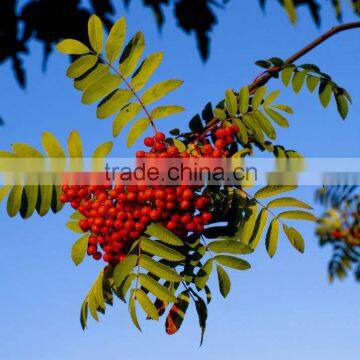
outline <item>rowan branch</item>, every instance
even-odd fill
[[[350,22],[352,23],[343,24],[332,28],[328,31],[291,56],[286,60],[282,66],[275,66],[270,68],[265,72],[257,76],[253,82],[248,86],[250,94],[253,94],[259,87],[263,86],[272,78],[280,73],[285,66],[293,63],[301,58],[308,53],[333,36],[341,32],[357,28],[360,28],[360,22]],[[198,134],[194,141],[200,138],[204,138],[205,135],[218,124],[220,120],[214,117],[207,125],[202,132],[203,133]]]

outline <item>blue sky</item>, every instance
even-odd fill
[[[273,261],[267,257],[263,244],[249,260],[253,267],[250,271],[232,274],[232,290],[226,301],[216,295],[211,305],[205,342],[202,348],[198,347],[200,335],[193,307],[189,312],[180,334],[170,337],[165,335],[163,325],[142,321],[144,333],[140,334],[132,325],[127,312],[127,306],[118,302],[98,324],[90,320],[88,331],[82,332],[78,321],[81,302],[99,270],[99,265],[89,260],[77,268],[70,261],[70,248],[76,237],[64,227],[70,210],[42,219],[35,217],[27,221],[6,218],[4,203],[1,207],[2,243],[0,269],[2,275],[1,294],[0,358],[6,360],[16,359],[37,360],[120,358],[130,360],[146,357],[150,359],[181,359],[192,356],[201,359],[211,359],[240,357],[269,360],[316,358],[332,360],[340,358],[357,359],[359,355],[357,335],[360,329],[359,286],[351,280],[329,286],[325,272],[330,249],[319,249],[313,225],[305,224],[297,227],[304,233],[307,247],[304,255],[297,254],[283,238]],[[270,6],[266,17],[255,4],[250,6],[248,1],[231,1],[226,11],[220,12],[219,25],[213,33],[211,59],[204,65],[200,60],[194,46],[194,40],[176,29],[173,19],[169,16],[162,34],[158,33],[150,12],[134,3],[126,14],[131,33],[141,29],[146,35],[148,53],[157,50],[165,50],[165,60],[154,80],[176,77],[185,80],[184,87],[168,98],[169,102],[185,106],[187,112],[170,120],[159,120],[159,126],[166,130],[176,126],[185,127],[188,119],[210,100],[217,102],[227,88],[238,89],[252,80],[260,71],[253,64],[256,60],[275,56],[286,58],[321,33],[313,24],[305,10],[301,10],[299,24],[293,28],[277,4]],[[64,143],[70,129],[80,130],[88,154],[99,143],[111,139],[111,122],[97,120],[94,107],[81,105],[79,95],[64,74],[69,60],[58,54],[52,54],[46,74],[41,72],[42,50],[39,44],[34,42],[31,49],[33,55],[25,60],[28,77],[28,86],[25,92],[19,89],[7,65],[0,67],[1,114],[7,124],[0,129],[0,148],[5,150],[15,141],[26,142],[39,147],[42,130],[52,131]],[[358,157],[360,153],[359,94],[358,78],[360,58],[359,29],[337,36],[304,58],[303,62],[316,64],[352,93],[354,101],[347,122],[342,122],[336,112],[334,103],[325,112],[316,98],[305,91],[297,95],[273,81],[269,87],[282,90],[281,101],[295,108],[290,128],[279,131],[278,143],[297,150],[307,156]],[[128,151],[124,146],[125,136],[121,135],[116,141],[113,155],[120,157],[131,155],[141,144]],[[336,23],[328,3],[324,1],[322,32]],[[298,197],[312,203],[314,189],[309,187],[298,190]],[[213,293],[217,293],[216,279],[212,279]],[[354,17],[347,11],[345,20],[350,21]],[[125,14],[124,9],[119,6],[117,16]]]

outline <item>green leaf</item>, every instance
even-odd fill
[[[217,265],[217,269],[219,288],[220,292],[224,298],[226,298],[231,288],[231,282],[229,277],[225,270],[219,265]]]
[[[238,107],[237,99],[233,91],[234,90],[228,89],[225,94],[225,105],[228,112],[231,117],[235,117],[237,113]]]
[[[114,282],[116,287],[119,287],[126,277],[130,274],[137,263],[138,259],[137,255],[132,254],[134,255],[129,255],[115,267],[113,274]]]
[[[266,92],[266,88],[267,87],[263,86],[259,88],[258,88],[254,94],[254,95],[252,99],[252,109],[255,110],[257,109],[262,102]]]
[[[152,118],[155,119],[159,119],[176,114],[185,110],[185,108],[181,106],[169,105],[167,106],[159,106],[152,110],[151,115]]]
[[[268,212],[264,207],[260,212],[256,220],[254,230],[250,240],[249,243],[252,249],[256,249],[261,238],[263,234],[264,229],[266,225],[268,216]]]
[[[23,191],[23,186],[21,185],[16,185],[12,187],[8,197],[7,204],[7,212],[10,217],[15,217],[20,210]]]
[[[138,103],[130,103],[122,109],[116,117],[113,124],[113,136],[116,137],[121,131],[130,121],[134,119],[136,115],[140,112],[142,108],[140,104]]]
[[[335,97],[338,111],[344,121],[347,116],[349,108],[348,107],[348,103],[346,97],[343,95],[338,95]]]
[[[96,82],[100,80],[104,77],[109,74],[109,67],[103,64],[97,62],[96,67],[90,69],[90,70],[74,80],[74,87],[78,90],[82,91],[86,90],[89,86]]]
[[[256,140],[260,143],[264,143],[265,140],[264,135],[261,128],[257,122],[255,118],[253,113],[249,113],[242,116],[242,119],[246,126],[252,131],[254,135]]]
[[[96,55],[83,55],[72,63],[68,68],[67,71],[67,76],[71,78],[77,78],[81,76],[94,66],[97,62],[98,60],[98,56]]]
[[[199,323],[201,330],[201,337],[200,346],[202,345],[204,337],[204,335],[206,327],[206,323],[208,315],[207,307],[204,301],[203,301],[199,296],[195,302],[196,310],[198,315]]]
[[[320,86],[319,94],[319,98],[322,105],[325,109],[329,104],[331,99],[332,91],[332,84],[330,83],[328,83],[323,87]]]
[[[297,220],[303,220],[312,221],[316,221],[317,219],[314,215],[308,212],[299,210],[295,210],[297,211],[286,211],[279,214],[278,217],[281,218]]]
[[[104,270],[101,270],[101,271],[95,282],[93,289],[93,291],[96,301],[98,305],[101,309],[105,310],[105,303],[103,291],[103,282]]]
[[[141,246],[142,250],[156,256],[158,256],[163,259],[176,262],[183,261],[186,257],[180,253],[179,252],[168,247],[162,244],[148,239],[144,237],[141,237]]]
[[[174,270],[168,266],[154,260],[150,257],[146,255],[141,255],[140,265],[151,273],[157,276],[162,279],[172,282],[181,282],[182,280],[181,276]]]
[[[173,140],[174,146],[176,146],[180,153],[185,152],[186,150],[186,145],[181,141],[175,138]]]
[[[247,129],[243,122],[238,118],[234,118],[233,121],[233,123],[239,127],[239,131],[237,135],[239,139],[243,144],[247,144],[248,142],[248,134]]]
[[[9,185],[5,185],[5,186],[0,187],[0,203],[9,192],[11,188]]]
[[[76,131],[72,131],[69,136],[68,141],[68,150],[70,158],[83,158],[83,147],[81,138],[78,132]]]
[[[99,54],[102,50],[103,44],[103,36],[104,36],[102,23],[100,19],[97,15],[92,15],[89,20],[88,23],[88,34],[90,43],[95,52]]]
[[[25,185],[23,195],[23,200],[24,200],[24,196],[26,200],[22,202],[22,206],[20,210],[20,213],[23,219],[27,219],[31,217],[34,213],[38,199],[39,193],[39,186],[37,185]]]
[[[126,21],[124,17],[115,22],[110,31],[106,44],[106,57],[110,64],[111,64],[120,56],[120,52],[126,37]]]
[[[246,208],[245,215],[240,230],[238,234],[240,241],[245,244],[249,244],[250,239],[254,229],[257,216],[258,209],[258,205],[259,204],[255,203]]]
[[[233,240],[220,240],[209,243],[208,247],[212,252],[217,253],[222,253],[241,254],[249,254],[253,252],[253,249],[249,246],[241,242],[240,242]]]
[[[249,106],[249,96],[250,96],[249,92],[249,88],[246,86],[245,86],[240,90],[239,97],[239,107],[240,113],[244,114],[248,112]]]
[[[143,34],[139,31],[130,41],[127,45],[122,55],[121,54],[119,69],[121,73],[124,77],[128,77],[135,69],[144,51],[145,45]]]
[[[85,45],[79,41],[78,40],[70,39],[66,39],[64,40],[59,42],[56,46],[57,51],[58,51],[65,54],[77,55],[81,55],[86,54],[90,52],[90,49]]]
[[[158,52],[151,55],[144,60],[137,71],[134,74],[131,80],[131,85],[134,91],[138,91],[142,89],[146,84],[155,71],[160,65],[162,61],[163,57],[163,52]]]
[[[298,207],[307,209],[311,209],[313,208],[309,205],[301,201],[291,197],[285,197],[283,198],[279,198],[271,201],[267,206],[269,208],[288,207]]]
[[[183,241],[179,238],[173,233],[162,226],[158,224],[153,222],[148,226],[145,233],[156,238],[165,243],[172,245],[178,246],[182,246],[184,245]]]
[[[130,316],[134,324],[139,331],[142,331],[138,321],[136,312],[135,295],[135,290],[132,290],[131,292],[129,306]]]
[[[259,124],[261,128],[270,139],[276,139],[276,132],[270,121],[267,118],[261,111],[257,110],[255,110],[254,114],[255,118]]]
[[[305,81],[306,76],[306,72],[300,71],[302,72],[296,72],[292,80],[292,84],[293,90],[295,93],[299,93],[303,86]]]
[[[271,197],[272,196],[282,193],[291,191],[297,188],[297,186],[295,185],[269,185],[265,187],[264,187],[255,193],[254,197],[258,199]]]
[[[200,268],[196,276],[195,281],[195,285],[196,285],[198,289],[202,290],[205,286],[207,283],[212,271],[213,267],[213,260],[212,258],[208,260],[207,260],[204,265]]]
[[[284,0],[284,7],[291,22],[294,24],[297,22],[297,17],[296,10],[294,2],[294,0]]]
[[[289,85],[291,78],[293,73],[296,68],[293,66],[288,66],[283,69],[281,73],[281,79],[284,85],[287,86]]]
[[[151,87],[147,90],[145,91],[141,97],[141,99],[144,105],[149,105],[158,100],[159,100],[171,92],[179,87],[183,84],[183,81],[179,80],[171,79],[172,80],[167,80],[156,84]]]
[[[136,298],[141,306],[145,312],[151,319],[158,320],[159,316],[158,312],[156,308],[152,302],[142,289],[137,289],[135,293],[136,294]]]
[[[318,85],[320,81],[320,78],[312,75],[308,75],[306,81],[308,89],[311,93],[315,90]]]
[[[273,105],[272,108],[278,109],[285,112],[289,114],[294,114],[294,113],[293,109],[289,106],[285,105],[281,105],[282,104],[278,105]]]
[[[82,99],[83,104],[90,104],[100,100],[108,95],[116,89],[120,85],[121,79],[117,75],[109,74],[87,87],[83,94]]]
[[[149,291],[159,299],[166,302],[170,302],[175,303],[176,301],[176,297],[165,287],[146,274],[139,274],[139,281],[142,286]]]
[[[251,265],[245,260],[235,257],[227,255],[219,255],[215,257],[215,260],[219,263],[227,267],[228,267],[239,270],[246,270],[251,268]]]
[[[85,330],[87,326],[88,308],[88,302],[86,297],[82,304],[80,314],[80,321],[82,329]]]
[[[66,156],[65,152],[57,139],[52,133],[48,132],[44,132],[42,135],[42,145],[46,152],[49,158],[65,158]]]
[[[277,218],[276,218],[271,221],[268,231],[266,235],[266,248],[269,255],[272,258],[276,252],[278,242],[279,228],[279,222]]]
[[[89,294],[88,297],[88,301],[89,309],[91,316],[95,319],[93,320],[99,321],[98,314],[97,315],[98,304],[97,304],[95,296],[92,289]]]
[[[80,213],[76,211],[76,212],[73,213],[70,217],[70,218],[74,220],[78,220],[85,219],[85,216]]]
[[[277,99],[280,94],[280,90],[276,90],[276,91],[271,92],[266,98],[264,101],[263,105],[264,107],[268,107],[271,104]]]
[[[104,119],[112,115],[124,107],[130,100],[133,96],[133,94],[130,90],[124,89],[117,89],[101,102],[98,106],[96,114],[99,119]]]
[[[92,158],[98,159],[98,158],[102,159],[107,157],[111,151],[113,147],[113,142],[109,141],[101,144],[97,147],[93,153]]]
[[[134,144],[150,125],[150,122],[148,118],[141,118],[136,121],[131,128],[127,139],[127,146],[130,147],[134,145]]]
[[[217,108],[214,109],[214,114],[216,118],[217,118],[221,121],[225,121],[227,117],[227,116],[224,110]]]
[[[71,252],[71,257],[76,266],[83,262],[87,252],[88,243],[89,235],[86,235],[80,238],[73,244]]]
[[[80,229],[79,224],[79,222],[77,221],[70,221],[66,223],[66,227],[70,230],[76,233],[84,234],[84,232]]]
[[[279,126],[284,127],[289,127],[289,123],[288,120],[279,113],[271,109],[267,108],[266,107],[265,111],[269,117],[273,119]]]
[[[295,228],[291,227],[290,228],[284,224],[283,225],[283,229],[286,235],[290,242],[296,250],[297,249],[300,253],[304,253],[305,248],[305,244],[304,240],[302,236]]]

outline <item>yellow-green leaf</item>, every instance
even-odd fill
[[[217,269],[219,288],[220,292],[223,297],[226,298],[231,288],[231,282],[229,277],[225,270],[219,265],[217,265]]]
[[[129,147],[133,146],[135,142],[136,142],[149,126],[150,122],[148,118],[141,118],[136,121],[131,128],[127,139],[127,146]]]
[[[258,204],[254,203],[246,209],[246,211],[244,219],[240,230],[238,235],[241,242],[245,244],[249,244],[250,239],[254,229],[257,216],[258,208]]]
[[[87,252],[88,243],[89,235],[85,235],[77,240],[73,245],[71,251],[71,257],[76,266],[83,262]]]
[[[308,212],[299,210],[295,210],[297,211],[286,211],[279,214],[278,217],[281,218],[297,220],[301,220],[314,221],[314,223],[317,219],[314,215]]]
[[[183,255],[179,252],[162,244],[148,239],[149,238],[142,237],[141,240],[141,247],[144,251],[156,256],[158,256],[163,259],[176,262],[181,261],[185,259],[185,256]]]
[[[129,274],[130,274],[137,263],[138,259],[137,255],[129,255],[115,267],[113,274],[114,282],[116,287],[120,286],[121,284]]]
[[[271,221],[266,237],[266,248],[269,255],[272,258],[276,252],[278,242],[279,228],[279,222],[276,218]]]
[[[121,73],[124,77],[128,77],[135,69],[144,51],[145,45],[143,34],[139,31],[130,41],[127,45],[121,57],[120,62],[119,69]]]
[[[246,86],[245,86],[240,90],[239,97],[239,107],[240,113],[244,114],[248,111],[249,105],[249,88]]]
[[[85,45],[79,41],[74,39],[67,39],[60,41],[56,46],[57,51],[58,51],[65,54],[77,55],[81,55],[86,54],[90,52],[90,49]]]
[[[141,255],[140,263],[141,267],[145,269],[154,275],[158,276],[161,280],[162,279],[172,282],[181,282],[182,280],[181,276],[174,270],[168,266],[165,265],[159,262],[154,260],[150,257],[146,255]]]
[[[227,267],[229,267],[238,270],[246,270],[251,268],[251,265],[245,260],[235,257],[227,255],[217,255],[214,259],[219,263]]]
[[[116,75],[112,74],[108,74],[103,77],[99,80],[87,87],[82,97],[82,102],[85,104],[90,104],[102,99],[108,95],[113,91],[120,85],[121,79]]]
[[[78,78],[88,71],[90,69],[96,64],[98,60],[98,56],[96,55],[83,55],[72,63],[68,68],[67,71],[67,76],[71,78]]]
[[[255,109],[254,116],[261,128],[270,139],[276,139],[276,132],[270,121],[268,119],[261,111]]]
[[[131,85],[134,91],[138,91],[142,89],[147,83],[154,72],[160,65],[162,61],[163,57],[163,52],[158,52],[153,54],[152,54],[143,61],[139,68],[132,77],[131,81]]]
[[[90,43],[92,47],[96,53],[101,53],[103,45],[103,36],[104,36],[102,23],[100,19],[97,15],[92,15],[89,20],[88,23],[88,34]]]
[[[254,197],[258,199],[271,197],[272,196],[282,193],[291,191],[297,188],[297,186],[295,185],[269,185],[264,187],[255,193]]]
[[[7,212],[10,217],[12,217],[16,216],[20,209],[21,205],[23,190],[23,186],[21,185],[16,185],[12,187],[8,197],[7,204]]]
[[[166,302],[170,302],[175,303],[176,301],[176,297],[165,287],[149,276],[145,274],[139,274],[139,281],[142,286],[149,291],[159,299]]]
[[[327,83],[323,89],[322,88],[319,94],[320,101],[323,107],[326,108],[329,104],[331,99],[332,91],[332,85],[333,84],[329,83],[328,84]]]
[[[234,90],[228,89],[225,94],[225,105],[228,112],[230,116],[235,117],[237,113],[238,109],[238,106],[237,99],[233,91]]]
[[[268,216],[268,212],[267,210],[263,208],[260,212],[256,220],[253,233],[249,242],[250,246],[254,249],[256,249],[263,234],[264,229],[266,225]]]
[[[311,209],[313,208],[309,205],[301,201],[291,197],[285,197],[283,198],[279,198],[271,201],[267,206],[269,208],[288,207],[298,207],[307,209]]]
[[[183,80],[178,80],[172,79],[170,80],[166,80],[162,82],[158,83],[154,85],[144,92],[142,96],[141,95],[141,99],[144,105],[149,105],[154,102],[161,99],[162,98],[171,92],[179,87],[183,84]]]
[[[140,104],[138,103],[130,103],[122,109],[116,117],[113,124],[113,136],[116,137],[120,133],[124,126],[125,126],[139,113],[142,108]]]
[[[78,90],[84,91],[85,90],[91,85],[104,77],[109,74],[109,67],[104,64],[100,63],[97,63],[96,67],[89,69],[90,70],[74,80],[74,87]]]
[[[254,94],[254,95],[252,99],[252,109],[255,110],[257,109],[262,102],[266,92],[266,88],[267,87],[263,86],[259,88],[258,88]]]
[[[136,298],[141,306],[145,312],[151,319],[158,320],[159,316],[158,312],[156,308],[152,302],[142,289],[137,289],[136,292]]]
[[[156,238],[165,243],[172,245],[178,246],[182,246],[184,245],[183,241],[170,231],[162,226],[156,223],[151,223],[147,228],[145,233]]]
[[[99,119],[104,119],[112,115],[116,112],[121,109],[129,102],[133,95],[132,91],[125,89],[118,89],[104,99],[98,106],[96,114]]]
[[[185,110],[182,106],[169,105],[167,106],[159,106],[152,110],[151,115],[152,118],[155,119],[159,119],[176,114]]]
[[[110,31],[106,44],[106,57],[110,64],[114,62],[120,55],[120,52],[126,37],[126,21],[124,17],[115,22]]]
[[[138,321],[136,312],[135,295],[135,290],[131,290],[130,300],[129,305],[129,309],[131,318],[134,324],[139,331],[142,331]]]
[[[293,247],[299,251],[299,252],[304,253],[305,248],[305,244],[304,240],[302,236],[295,228],[291,227],[290,228],[284,224],[283,227],[283,229],[286,235]]]

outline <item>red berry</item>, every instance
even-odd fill
[[[155,140],[158,142],[160,142],[165,140],[165,134],[161,132],[157,132],[155,135]]]

